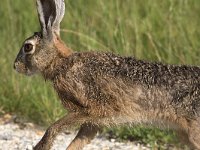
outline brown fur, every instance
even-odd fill
[[[46,131],[40,142],[34,148],[34,150],[49,150],[51,147],[56,136],[64,130],[79,124],[81,127],[77,135],[67,149],[70,150],[77,150],[81,149],[92,140],[99,129],[104,126],[116,126],[126,124],[132,125],[141,124],[173,129],[177,131],[182,141],[191,145],[200,150],[200,67],[194,66],[185,66],[167,65],[159,63],[155,63],[138,60],[133,57],[123,57],[109,53],[103,53],[91,52],[77,53],[73,52],[60,40],[59,33],[59,24],[62,19],[64,12],[64,0],[37,0],[39,15],[42,31],[35,34],[26,40],[15,61],[14,67],[19,72],[28,75],[39,73],[47,80],[51,82],[61,101],[64,107],[68,110],[69,114],[60,119],[50,126]],[[33,48],[29,53],[24,53],[24,48],[27,43],[32,44]],[[51,9],[42,9],[53,6]],[[56,18],[54,23],[53,21],[52,17]]]
[[[54,38],[54,43],[57,50],[58,50],[62,57],[66,57],[72,54],[72,50],[64,45],[66,44],[64,43],[63,42],[58,35],[57,37],[56,35],[56,38]]]
[[[51,147],[54,137],[64,129],[77,124],[82,125],[80,132],[71,144],[68,149],[80,149],[93,138],[98,129],[97,127],[130,124],[134,125],[139,124],[151,125],[163,128],[170,128],[176,130],[181,135],[185,136],[180,138],[185,142],[189,142],[199,149],[199,127],[200,103],[199,99],[200,67],[184,66],[165,65],[158,63],[151,63],[143,61],[130,57],[121,57],[113,54],[105,53],[88,52],[82,53],[73,53],[67,57],[63,57],[58,49],[57,55],[45,69],[41,72],[45,79],[51,81],[63,105],[70,113],[58,121],[49,128],[39,144],[34,149],[48,149]],[[95,130],[86,128],[84,124],[91,124]],[[75,115],[77,117],[70,117]],[[77,118],[71,120],[70,118]],[[81,138],[83,136],[86,138]]]

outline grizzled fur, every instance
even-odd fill
[[[80,112],[89,117],[86,121],[99,126],[109,126],[123,124],[144,124],[175,129],[179,132],[188,132],[190,123],[197,121],[199,124],[200,110],[200,67],[190,66],[184,66],[166,65],[159,63],[155,63],[138,60],[132,57],[123,57],[108,53],[86,52],[82,53],[74,53],[66,58],[58,58],[59,63],[56,62],[52,70],[48,69],[43,72],[44,77],[52,81],[55,89],[60,97],[63,104],[69,112]]]
[[[60,23],[64,15],[65,5],[63,0],[37,0],[37,6],[41,28],[41,32],[36,33],[25,41],[14,63],[14,68],[20,73],[27,75],[31,75],[39,72],[44,78],[52,83],[63,105],[63,106],[70,112],[54,123],[48,128],[40,141],[34,148],[34,150],[49,150],[52,146],[55,137],[64,130],[76,125],[80,125],[80,129],[78,133],[67,149],[70,150],[80,150],[93,139],[101,127],[106,126],[120,125],[127,124],[132,125],[139,124],[150,125],[165,128],[170,128],[176,130],[182,142],[189,144],[199,150],[200,148],[200,67],[181,65],[183,66],[168,65],[138,60],[132,57],[123,57],[109,53],[85,52],[80,53],[74,52],[63,43],[59,35],[60,27]]]
[[[164,109],[173,106],[173,110],[176,115],[193,119],[200,116],[200,67],[184,66],[164,65],[160,63],[151,63],[136,59],[132,57],[122,57],[108,53],[84,52],[86,53],[75,53],[66,58],[59,59],[59,65],[55,66],[53,70],[48,70],[48,74],[51,73],[45,78],[49,78],[54,84],[54,86],[67,109],[71,111],[80,111],[79,109],[84,110],[85,113],[90,114],[90,108],[98,107],[102,105],[106,107],[96,109],[100,111],[99,116],[106,117],[109,114],[102,115],[108,111],[116,113],[121,113],[127,109],[121,106],[126,103],[126,97],[129,103],[136,104],[147,110]],[[44,71],[44,76],[46,75]],[[158,101],[160,102],[158,106]],[[86,100],[81,101],[82,99]],[[120,101],[118,105],[118,101]]]

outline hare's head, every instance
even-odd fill
[[[70,55],[71,51],[65,47],[64,43],[60,40],[60,23],[63,18],[65,11],[65,5],[64,0],[37,0],[37,7],[38,15],[41,27],[41,32],[37,32],[32,36],[25,40],[25,41],[22,46],[21,50],[20,50],[14,63],[14,68],[19,72],[28,75],[34,74],[34,73],[43,71],[45,68],[49,66],[56,57],[61,56],[65,56]]]

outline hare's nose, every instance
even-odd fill
[[[16,68],[19,63],[18,62],[14,62],[13,68],[16,69]]]
[[[13,66],[14,69],[16,69],[16,61]]]

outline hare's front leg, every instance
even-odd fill
[[[193,144],[196,149],[200,150],[200,117],[196,120],[191,121],[190,126],[188,132],[189,130],[189,139],[192,144]]]
[[[86,123],[82,125],[77,135],[68,147],[67,150],[81,150],[86,144],[90,143],[90,141],[94,138],[97,133],[99,129],[100,128],[95,125],[89,124],[90,123]]]
[[[40,141],[33,149],[36,150],[50,150],[53,144],[53,142],[56,136],[61,132],[69,127],[71,127],[76,124],[83,124],[87,119],[87,117],[86,116],[75,113],[70,113],[57,121],[49,127],[46,131],[44,135]]]

